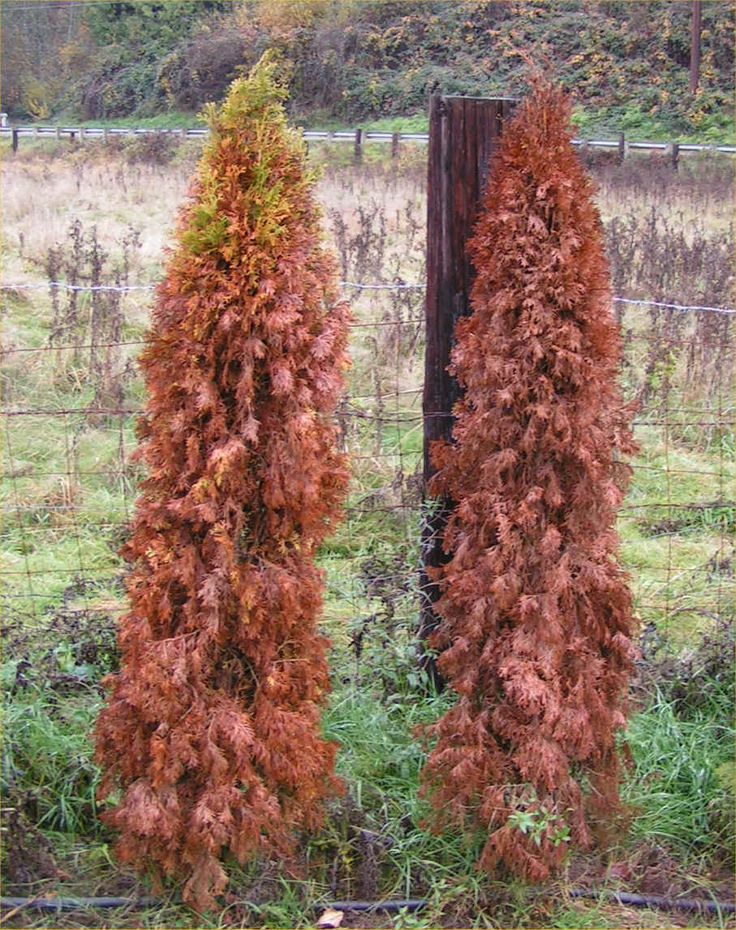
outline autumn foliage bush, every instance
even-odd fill
[[[133,564],[128,584],[131,609],[121,624],[122,668],[108,680],[109,698],[96,727],[96,757],[103,770],[100,795],[116,802],[104,819],[119,832],[118,857],[142,870],[184,881],[184,899],[199,908],[208,907],[227,882],[221,860],[228,853],[241,862],[258,853],[288,854],[298,831],[320,825],[323,799],[340,788],[333,772],[334,747],[319,736],[319,710],[328,689],[324,639],[316,631],[323,577],[314,563],[315,551],[339,516],[347,481],[346,462],[338,449],[332,415],[343,386],[348,310],[339,299],[334,265],[324,248],[303,143],[287,125],[272,62],[261,62],[247,78],[235,80],[223,105],[209,113],[212,136],[201,162],[190,201],[183,210],[154,313],[152,334],[141,361],[147,388],[146,412],[139,425],[140,456],[147,468],[124,557]]]
[[[451,367],[465,394],[456,406],[452,442],[436,444],[432,454],[438,470],[430,492],[455,502],[443,542],[451,560],[438,573],[442,595],[436,607],[441,620],[432,644],[439,650],[438,668],[458,697],[456,703],[430,730],[436,741],[423,774],[424,792],[431,798],[437,827],[452,825],[488,832],[479,865],[489,871],[500,865],[519,877],[542,881],[562,861],[571,844],[589,845],[595,824],[609,823],[619,809],[616,735],[625,723],[625,697],[633,659],[631,594],[617,559],[616,513],[629,472],[618,456],[633,449],[617,381],[619,338],[611,310],[608,271],[599,216],[592,202],[593,190],[572,149],[568,105],[560,91],[540,81],[505,129],[469,248],[477,276],[471,293],[472,314],[458,323]]]

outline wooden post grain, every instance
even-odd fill
[[[456,320],[469,313],[469,296],[474,273],[466,252],[466,243],[472,231],[480,199],[486,182],[490,158],[499,143],[503,122],[510,114],[516,101],[506,98],[479,98],[433,95],[430,99],[429,157],[428,172],[426,333],[424,396],[424,471],[425,505],[422,533],[422,565],[420,575],[420,614],[421,664],[435,688],[443,686],[433,658],[423,643],[438,625],[433,606],[438,596],[437,585],[429,580],[427,569],[437,567],[448,561],[443,549],[443,534],[452,501],[430,499],[425,489],[434,472],[431,457],[431,446],[434,441],[451,439],[453,405],[460,395],[459,387],[448,371]]]
[[[392,159],[398,158],[400,145],[400,134],[397,132],[392,133],[391,146],[391,155]]]

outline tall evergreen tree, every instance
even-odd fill
[[[500,863],[519,876],[541,881],[560,863],[571,843],[588,845],[593,821],[612,817],[619,806],[616,735],[625,722],[625,696],[633,657],[631,599],[626,576],[617,562],[616,512],[629,474],[617,454],[634,450],[616,380],[621,346],[612,313],[601,223],[593,202],[594,192],[572,149],[568,104],[560,91],[540,81],[505,129],[469,248],[476,272],[471,315],[458,324],[452,365],[465,397],[457,404],[453,440],[433,449],[438,470],[431,492],[456,502],[444,536],[450,562],[438,572],[443,594],[437,606],[441,622],[432,644],[441,651],[438,667],[458,696],[455,706],[432,728],[437,741],[423,774],[424,788],[436,810],[436,824],[480,828],[488,832],[480,863],[488,871]]]
[[[125,555],[133,565],[128,585],[131,608],[121,625],[122,669],[108,681],[110,696],[96,727],[96,756],[103,770],[100,796],[120,795],[105,820],[121,833],[116,850],[124,862],[184,881],[184,899],[202,909],[227,883],[220,859],[228,851],[241,861],[260,851],[287,852],[296,829],[315,829],[322,819],[321,801],[340,787],[333,773],[334,747],[319,736],[319,710],[328,688],[324,641],[315,628],[321,605],[322,576],[314,562],[316,548],[337,520],[347,484],[346,462],[338,449],[332,415],[343,386],[349,311],[338,297],[335,266],[322,245],[319,217],[301,138],[287,125],[273,63],[261,62],[247,78],[235,80],[222,107],[209,110],[212,137],[201,161],[189,204],[183,209],[164,281],[159,290],[150,340],[141,360],[149,399],[140,426],[140,457],[148,466]]]

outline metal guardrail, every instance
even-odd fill
[[[124,136],[167,135],[182,138],[204,137],[210,133],[207,128],[188,128],[166,129],[144,128],[47,126],[7,126],[0,126],[0,136],[21,136],[61,138],[67,136],[72,139],[107,138],[113,136]],[[627,141],[622,134],[618,139],[608,140],[584,139],[573,138],[573,146],[618,150],[623,153],[627,150],[660,151],[665,152],[713,152],[736,155],[736,145],[704,143]],[[394,132],[352,129],[332,131],[302,130],[302,135],[305,140],[333,142],[350,142],[358,146],[367,143],[390,142],[395,145],[402,142],[428,143],[428,133]]]

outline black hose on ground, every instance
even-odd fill
[[[60,898],[43,898],[1,897],[0,908],[7,909],[31,909],[45,911],[71,911],[89,909],[131,908],[140,909],[157,906],[162,903],[158,898],[148,897],[135,899],[118,897]],[[338,901],[325,904],[322,908],[350,912],[363,912],[374,911],[397,912],[403,909],[410,912],[416,911],[426,906],[427,901],[422,899],[413,899],[399,900],[395,899],[382,901]]]
[[[573,889],[568,893],[570,898],[581,898],[602,899],[623,905],[658,909],[727,914],[736,913],[736,904],[709,899],[673,898],[657,895],[643,895],[625,892],[609,891],[597,891],[593,889]],[[139,909],[159,906],[162,902],[158,898],[146,897],[136,899],[117,897],[61,898],[43,898],[1,897],[0,909],[29,909],[45,911],[72,911],[90,909],[130,908]],[[402,910],[413,912],[426,907],[428,903],[425,899],[395,899],[380,901],[340,901],[325,903],[322,907],[340,911],[351,912],[381,911],[390,913]]]
[[[722,902],[711,899],[671,898],[659,895],[643,895],[625,892],[609,891],[597,891],[593,889],[574,889],[568,893],[571,898],[601,898],[625,905],[658,909],[694,911],[728,914],[736,913],[736,905],[732,902]]]
[[[119,897],[82,897],[78,898],[46,897],[29,898],[17,897],[1,897],[0,902],[0,908],[7,909],[31,909],[45,911],[70,911],[90,909],[104,909],[129,907],[137,909],[160,906],[163,902],[154,897],[129,898]]]

